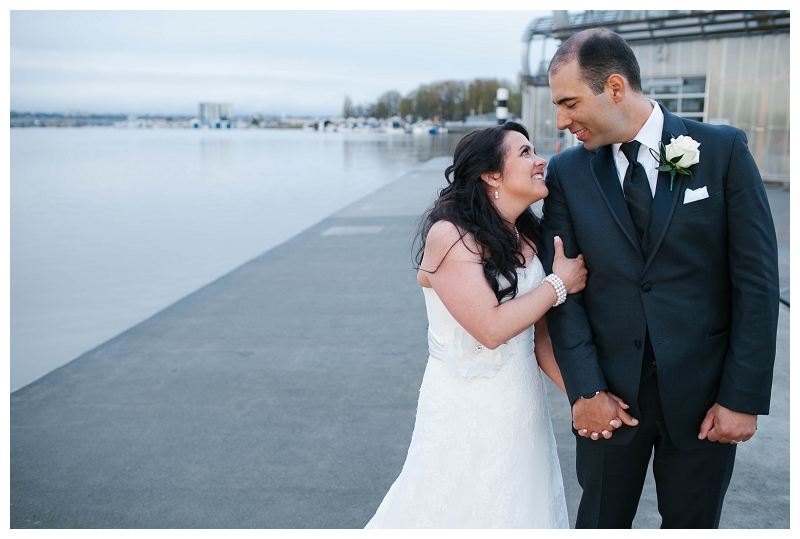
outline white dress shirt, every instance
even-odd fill
[[[660,145],[663,129],[664,115],[656,101],[650,100],[653,105],[653,109],[648,119],[634,139],[641,143],[637,159],[642,165],[647,174],[652,194],[655,196],[658,173],[657,168],[659,164],[656,158],[651,154],[650,149],[658,154],[660,150]],[[616,143],[612,145],[612,149],[619,178],[620,184],[622,186],[628,165],[628,160],[620,149],[622,143]]]

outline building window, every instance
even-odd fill
[[[688,76],[684,77],[657,78],[653,77],[642,79],[642,90],[646,96],[660,103],[670,112],[680,117],[701,121],[705,121],[707,96],[706,95],[706,76]]]

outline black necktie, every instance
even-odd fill
[[[649,223],[652,203],[652,195],[648,178],[643,166],[637,160],[639,149],[641,143],[635,140],[621,144],[621,150],[629,161],[629,165],[625,174],[623,185],[623,189],[630,214],[639,235],[640,242],[643,239]]]

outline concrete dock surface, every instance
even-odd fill
[[[427,324],[423,295],[414,277],[411,244],[419,217],[442,187],[448,158],[437,158],[328,218],[10,396],[10,528],[361,528],[367,523],[401,470],[413,430],[418,392],[427,359]],[[736,467],[722,515],[722,528],[789,528],[789,188],[768,186],[780,246],[781,286],[787,300],[781,305],[771,415],[760,417],[756,437],[738,447]],[[574,473],[574,445],[568,399],[548,380],[549,401],[565,484],[570,520],[573,526],[581,491]],[[634,527],[655,528],[660,525],[653,480],[650,473]]]

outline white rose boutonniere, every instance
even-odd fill
[[[673,137],[669,145],[665,146],[661,142],[661,150],[659,154],[651,149],[651,153],[659,163],[658,171],[666,171],[670,173],[670,191],[672,191],[674,178],[676,173],[692,176],[692,172],[687,168],[699,162],[700,153],[698,148],[700,144],[690,137],[681,135],[677,139]]]

